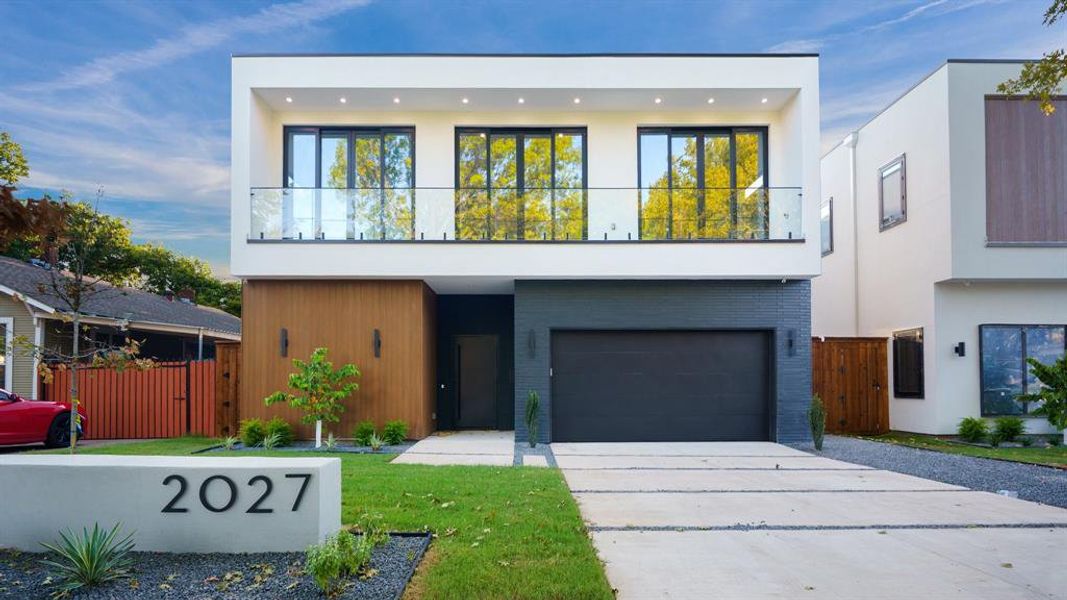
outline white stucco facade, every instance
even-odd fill
[[[813,56],[263,56],[232,59],[232,210],[231,268],[236,276],[247,278],[423,278],[438,292],[509,293],[515,279],[692,279],[810,278],[818,273],[819,124],[818,59]],[[416,190],[416,240],[399,243],[263,243],[251,229],[250,189],[282,186],[283,128],[300,125],[333,126],[402,126],[414,128],[414,177]],[[589,240],[569,243],[445,243],[455,221],[451,197],[442,191],[455,186],[457,127],[580,127],[585,129]],[[638,128],[650,126],[766,126],[768,185],[795,190],[772,193],[769,226],[771,241],[641,243],[637,241]]]
[[[961,418],[980,415],[980,377],[979,326],[983,324],[1067,324],[1067,245],[1039,247],[996,247],[986,243],[986,211],[985,96],[995,94],[997,84],[1018,74],[1021,63],[952,61],[940,67],[821,159],[823,200],[834,197],[834,251],[823,258],[822,275],[813,281],[813,334],[817,336],[877,336],[891,338],[894,331],[923,328],[925,385],[924,399],[897,398],[892,387],[892,351],[890,355],[890,427],[899,430],[940,434],[954,433]],[[905,155],[907,220],[880,232],[879,169],[901,155]],[[1030,419],[1027,426],[1037,433],[1049,429],[1044,419]],[[952,348],[963,341],[967,354],[959,358]]]

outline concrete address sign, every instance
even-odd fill
[[[122,522],[124,532],[133,532],[137,550],[175,552],[255,552],[300,551],[340,529],[341,509],[340,461],[336,458],[185,457],[26,455],[0,456],[0,488],[4,502],[0,515],[0,546],[41,552],[40,541],[54,542],[60,530],[90,527],[95,522],[106,528]]]

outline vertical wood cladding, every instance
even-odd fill
[[[1051,115],[1043,114],[1037,102],[988,96],[985,102],[986,142],[986,198],[987,240],[993,243],[1048,243],[1067,242],[1067,98],[1057,98],[1052,101],[1057,110]]]
[[[281,405],[266,407],[262,400],[272,392],[285,389],[293,358],[307,359],[316,347],[327,347],[334,366],[351,362],[361,369],[360,388],[348,401],[340,423],[325,424],[324,429],[340,437],[350,437],[357,422],[370,419],[380,427],[388,420],[401,419],[409,424],[409,436],[418,439],[434,431],[435,339],[435,295],[422,281],[286,280],[249,280],[244,283],[241,379],[241,418],[270,418],[279,414],[294,424],[300,437],[314,437],[314,425],[300,425],[300,413]],[[288,357],[280,356],[281,329],[288,330]],[[380,331],[381,347],[380,357],[374,357],[374,329]]]

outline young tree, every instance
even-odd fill
[[[28,165],[20,145],[12,139],[8,132],[0,131],[0,185],[7,186],[15,186],[21,178],[28,176],[29,172]]]
[[[270,405],[280,402],[286,402],[291,407],[304,411],[302,422],[306,424],[315,423],[316,429],[316,449],[322,445],[322,421],[338,422],[340,413],[345,409],[343,401],[359,388],[358,383],[346,380],[361,376],[360,370],[350,362],[335,370],[332,363],[327,358],[327,349],[319,347],[314,350],[308,362],[296,358],[292,362],[297,372],[290,373],[287,386],[298,393],[294,394],[278,391],[265,398],[265,405]]]
[[[1039,100],[1042,111],[1047,115],[1051,115],[1055,110],[1051,98],[1067,78],[1067,50],[1060,48],[1044,54],[1040,61],[1025,64],[1019,77],[1000,84],[997,89],[1001,93],[1009,95],[1019,95],[1025,93],[1030,100]],[[1067,15],[1067,0],[1054,0],[1044,14],[1043,24],[1051,26]]]
[[[1044,415],[1052,426],[1063,431],[1065,442],[1067,442],[1067,354],[1049,364],[1044,364],[1032,357],[1028,357],[1027,361],[1034,376],[1042,383],[1042,387],[1036,392],[1023,394],[1017,397],[1017,401],[1025,403],[1038,402],[1042,403],[1033,411],[1033,415]]]

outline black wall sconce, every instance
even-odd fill
[[[280,333],[279,348],[281,357],[287,357],[288,353],[288,344],[289,346],[288,333],[287,328],[281,328]]]
[[[964,357],[966,354],[965,342],[960,341],[952,348],[955,354],[960,357]]]
[[[789,329],[787,332],[787,351],[789,356],[796,356],[796,331],[793,329]]]
[[[374,354],[375,358],[380,358],[381,354],[381,339],[380,330],[374,328],[373,337],[373,346]]]
[[[529,357],[533,359],[536,355],[536,336],[534,330],[530,329],[528,332],[528,343]]]

